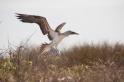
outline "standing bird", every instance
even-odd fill
[[[51,39],[51,43],[47,44],[46,42],[46,44],[42,44],[40,50],[40,51],[42,55],[46,54],[46,52],[50,51],[48,52],[53,53],[53,48],[56,49],[57,54],[60,54],[60,52],[57,48],[57,46],[62,40],[62,39],[68,36],[73,34],[77,34],[78,36],[78,33],[71,31],[70,30],[63,33],[61,33],[61,31],[62,27],[67,23],[64,22],[58,26],[57,27],[55,30],[55,31],[50,27],[48,23],[46,18],[42,16],[30,15],[25,14],[21,14],[15,13],[17,14],[17,18],[21,20],[19,21],[30,23],[35,23],[39,25],[41,30],[44,36],[45,35],[47,34],[47,35],[49,39],[50,41]]]

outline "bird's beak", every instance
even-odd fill
[[[71,34],[74,34],[79,35],[79,34],[75,32],[71,32]]]

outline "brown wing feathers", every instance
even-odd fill
[[[16,13],[18,18],[18,19],[22,19],[19,21],[30,23],[37,23],[40,27],[41,30],[44,35],[48,33],[49,29],[49,25],[45,17],[32,15],[20,14]]]
[[[47,35],[50,40],[52,40],[54,37],[54,35],[51,35],[50,32],[54,34],[57,32],[57,33],[61,34],[61,31],[60,31],[62,28],[66,23],[65,22],[61,24],[58,26],[57,27],[54,32],[53,28],[52,30],[50,27],[48,23],[46,18],[45,17],[33,15],[21,14],[16,13],[19,20],[20,18],[20,21],[30,23],[37,23],[40,27],[41,30],[44,35],[49,34]]]
[[[62,27],[67,23],[65,22],[64,22],[58,26],[57,27],[55,30],[56,32],[61,33],[61,31]]]

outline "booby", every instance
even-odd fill
[[[43,34],[43,35],[47,35],[49,39],[50,41],[51,39],[51,43],[47,44],[47,43],[42,45],[41,48],[41,54],[43,54],[49,51],[51,52],[49,53],[53,53],[53,49],[54,47],[56,51],[59,55],[60,53],[61,52],[57,49],[57,45],[62,41],[62,39],[68,36],[73,34],[77,34],[77,35],[79,34],[70,30],[63,33],[61,33],[61,31],[62,27],[67,23],[65,22],[64,22],[57,26],[57,29],[56,27],[55,31],[50,27],[49,23],[48,23],[46,18],[42,16],[31,15],[25,14],[21,14],[15,13],[18,15],[16,16],[19,20],[20,18],[20,21],[28,23],[34,23],[38,24]]]

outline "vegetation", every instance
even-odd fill
[[[95,44],[84,44],[79,46],[75,46],[72,48],[68,50],[64,50],[64,51],[61,55],[51,54],[47,56],[38,58],[39,51],[39,47],[26,46],[26,45],[21,46],[17,47],[13,52],[11,48],[7,49],[9,50],[10,58],[6,59],[0,59],[0,82],[124,82],[124,45],[122,44],[117,43],[113,45],[108,44],[105,42],[106,43],[99,44],[93,45]]]

